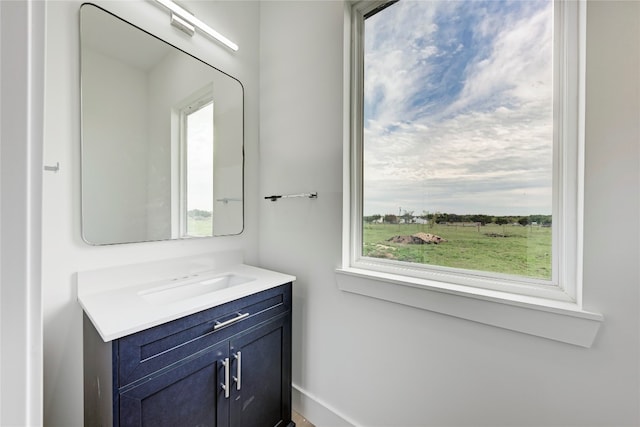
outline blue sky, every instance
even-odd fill
[[[401,209],[420,214],[424,211],[465,214],[518,215],[551,213],[552,147],[552,3],[547,0],[490,1],[470,0],[445,2],[402,0],[365,20],[365,172],[364,215],[396,213]]]

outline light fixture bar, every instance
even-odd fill
[[[197,18],[192,14],[177,4],[170,0],[155,0],[159,3],[167,8],[185,21],[192,25],[204,33],[223,44],[234,51],[238,51],[238,45],[219,33]]]

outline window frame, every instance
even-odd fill
[[[344,198],[342,267],[337,270],[338,286],[343,290],[445,313],[486,323],[477,316],[459,312],[459,308],[435,307],[423,299],[435,292],[538,310],[563,314],[587,320],[590,328],[594,326],[603,320],[601,315],[582,310],[582,263],[583,195],[586,5],[584,1],[554,0],[554,81],[561,84],[554,84],[553,231],[552,287],[539,281],[498,274],[478,274],[468,271],[392,261],[361,256],[362,251],[363,135],[364,20],[375,11],[386,7],[394,2],[361,0],[348,3],[345,7],[345,63],[344,84],[345,90],[344,109],[345,113],[344,140]],[[422,296],[407,297],[407,292],[413,294],[419,290],[425,291]],[[507,319],[505,324],[498,322],[498,326],[519,330],[509,326],[512,322]],[[556,338],[567,343],[571,340]],[[454,305],[456,298],[449,298]]]

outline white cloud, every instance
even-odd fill
[[[481,2],[403,2],[389,8],[399,7],[396,21],[377,21],[370,29],[369,46],[376,46],[376,52],[366,57],[366,100],[372,100],[365,132],[365,214],[396,212],[399,206],[409,210],[436,210],[459,213],[511,214],[551,213],[551,72],[550,40],[551,7],[531,11],[541,3],[519,2],[516,13],[510,10],[500,16],[483,10]],[[484,18],[475,23],[474,37],[487,37],[490,43],[472,46],[458,39],[452,29],[436,23],[439,17],[434,5],[448,8],[447,22],[466,22],[464,16],[452,7],[465,7],[469,4],[476,6]],[[467,55],[465,67],[459,71],[460,86],[456,92],[444,90],[440,79],[453,77],[437,69],[439,57],[458,54]],[[438,96],[428,100],[429,91],[438,92]],[[392,30],[403,29],[397,37]],[[447,43],[449,51],[438,48]]]
[[[547,47],[552,44],[551,19],[551,9],[547,8],[537,12],[532,16],[506,16],[505,21],[500,24],[501,31],[495,35],[490,57],[470,65],[463,90],[458,100],[450,106],[448,113],[455,112],[475,103],[496,102],[496,98],[526,104],[535,103],[534,108],[544,108],[544,105],[536,105],[548,100],[552,90],[551,55]]]

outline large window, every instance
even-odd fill
[[[581,185],[580,59],[579,50],[578,3],[546,0],[408,1],[390,2],[358,2],[354,4],[352,26],[351,198],[348,266],[463,285],[576,301],[580,273]]]

